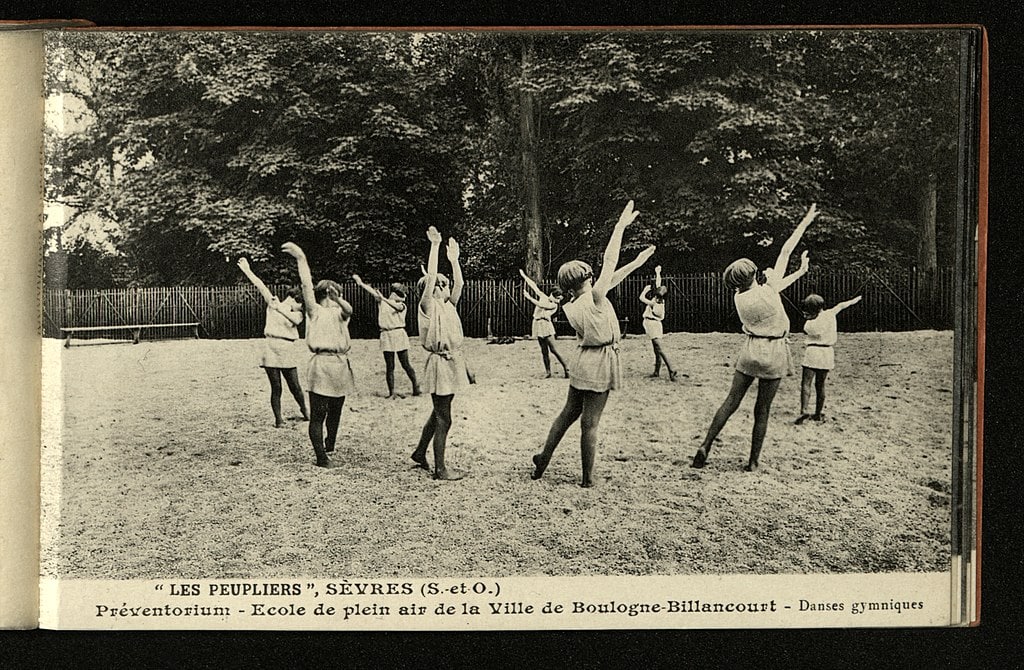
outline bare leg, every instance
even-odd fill
[[[714,440],[739,406],[754,378],[735,370],[731,390],[725,400],[716,412],[705,438],[693,460],[691,467],[700,468],[704,466]]]
[[[386,368],[385,372],[386,382],[388,394],[388,398],[392,398],[396,397],[394,388],[395,384],[394,378],[395,374],[395,353],[390,351],[385,351],[383,354],[385,361]]]
[[[264,368],[270,384],[271,390],[270,401],[275,420],[275,427],[282,427],[284,423],[281,412],[281,397],[282,393],[281,376],[281,370],[278,368],[272,368],[268,367]]]
[[[581,486],[588,488],[593,486],[593,471],[597,448],[599,427],[601,416],[609,395],[607,391],[601,393],[588,391],[583,391],[584,397],[581,424],[581,452],[582,474]]]
[[[300,408],[303,418],[308,421],[309,417],[303,391],[299,380],[298,373],[296,368],[289,368],[282,371],[284,377],[287,383],[290,392]]]
[[[540,347],[543,362],[546,374],[545,373],[545,378],[551,378],[550,360],[546,338],[538,338],[538,343]]]
[[[802,367],[802,373],[800,395],[800,416],[796,419],[795,424],[800,425],[810,417],[808,410],[808,406],[813,383],[815,378],[815,370],[807,367]]]
[[[782,379],[775,379],[771,380],[761,379],[758,383],[758,391],[754,411],[754,425],[753,429],[750,456],[748,463],[744,470],[749,472],[756,471],[759,466],[759,458],[767,428],[771,405]]]
[[[327,455],[324,447],[323,432],[323,427],[327,417],[330,398],[311,392],[309,392],[309,403],[311,414],[308,432],[317,460],[316,464],[321,467],[329,467],[331,462]]]
[[[653,378],[660,376],[660,371],[662,362],[659,353],[658,341],[653,339],[652,338],[651,342],[654,355],[655,359],[655,363],[654,372],[649,376]]]
[[[670,381],[675,381],[676,377],[676,373],[673,368],[667,356],[664,351],[661,340],[660,338],[652,341],[656,356],[656,360],[664,361],[665,366],[669,373]]]
[[[437,395],[432,395],[434,406],[435,425],[433,438],[434,458],[434,479],[445,481],[455,481],[463,478],[465,474],[458,470],[446,467],[445,456],[447,436],[451,425],[451,406],[454,395],[441,396]]]
[[[566,362],[565,361],[558,351],[555,344],[555,336],[549,336],[544,338],[550,351],[562,366],[565,378],[568,378],[569,374]]]
[[[822,413],[825,402],[825,384],[828,373],[828,370],[815,370],[815,377],[814,382],[816,394],[816,399],[814,419],[818,421],[822,420]]]
[[[567,429],[580,417],[583,410],[583,392],[570,386],[566,402],[563,408],[553,423],[541,453],[534,455],[533,459],[535,470],[532,476],[533,479],[540,479],[546,469],[555,450]]]
[[[328,408],[326,418],[326,428],[325,451],[328,453],[334,452],[340,423],[341,416],[345,400],[345,396],[338,398],[329,398]]]
[[[434,409],[432,408],[431,412],[421,432],[421,436],[417,446],[410,458],[424,469],[429,471],[429,465],[426,459],[426,451],[434,436],[436,421]]]
[[[408,350],[404,350],[397,353],[398,359],[402,367],[412,384],[414,397],[422,394],[421,393],[415,372],[409,360],[409,354]]]

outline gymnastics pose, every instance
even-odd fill
[[[541,453],[533,456],[534,470],[532,479],[541,478],[566,430],[581,417],[581,441],[582,487],[594,486],[593,475],[600,419],[610,391],[619,387],[621,376],[619,353],[620,330],[616,313],[606,294],[647,261],[654,254],[655,246],[648,247],[633,261],[617,270],[623,233],[637,216],[633,201],[629,201],[619,218],[605,250],[600,274],[595,282],[591,266],[577,259],[563,264],[558,271],[558,282],[563,291],[573,298],[562,308],[576,332],[578,348],[569,365],[570,387],[565,405],[553,423]]]
[[[791,275],[785,276],[791,254],[809,225],[819,214],[813,203],[792,234],[783,245],[774,267],[765,271],[766,282],[762,285],[756,282],[757,268],[753,261],[745,258],[735,261],[726,268],[723,277],[724,283],[735,291],[734,302],[746,337],[736,360],[732,386],[727,397],[714,416],[705,438],[691,463],[694,468],[703,468],[714,440],[739,405],[753,381],[758,379],[758,391],[755,406],[750,455],[744,471],[756,471],[759,466],[759,458],[767,428],[771,405],[782,377],[787,373],[790,364],[789,351],[786,340],[789,330],[789,320],[781,301],[780,292],[807,271],[809,262],[807,252],[803,253],[800,269]]]
[[[643,316],[644,329],[651,341],[655,357],[655,363],[654,372],[649,376],[653,378],[659,377],[662,361],[668,371],[670,381],[676,381],[677,375],[663,349],[661,341],[663,334],[663,322],[665,315],[665,300],[669,289],[661,283],[661,265],[655,267],[654,297],[648,297],[653,286],[647,284],[639,298],[646,306]]]
[[[321,280],[314,287],[307,259],[302,249],[291,241],[282,245],[282,250],[296,259],[306,313],[306,343],[313,355],[309,363],[308,376],[311,417],[309,428],[309,436],[317,459],[316,466],[329,467],[333,465],[327,454],[334,451],[342,412],[346,396],[355,392],[354,374],[347,355],[350,348],[349,321],[352,314],[352,306],[342,298],[340,285],[330,280]],[[323,434],[326,427],[326,440]]]
[[[469,382],[466,366],[460,349],[464,338],[461,320],[456,309],[462,293],[464,282],[459,259],[459,246],[454,238],[450,238],[447,247],[447,255],[452,267],[452,283],[443,275],[438,273],[438,257],[442,236],[432,225],[427,231],[430,249],[425,276],[420,279],[421,298],[418,309],[418,323],[422,344],[428,355],[422,379],[423,389],[432,395],[432,411],[423,428],[419,442],[411,457],[421,468],[430,469],[426,457],[427,446],[432,442],[434,457],[434,480],[451,481],[462,479],[466,474],[447,465],[445,459],[447,436],[452,423],[451,408],[455,394]]]
[[[264,368],[271,387],[271,406],[275,420],[275,427],[279,428],[285,425],[281,410],[282,385],[280,380],[283,375],[290,392],[299,406],[304,420],[309,418],[303,393],[297,371],[298,355],[294,343],[299,337],[297,326],[303,321],[301,290],[297,288],[289,289],[284,300],[278,300],[259,277],[254,274],[247,259],[243,257],[237,261],[237,265],[262,296],[267,304],[264,329],[265,343],[260,366]]]
[[[795,422],[798,426],[809,418],[818,421],[823,421],[822,412],[825,400],[825,383],[828,372],[834,368],[834,346],[837,341],[837,313],[859,302],[863,296],[857,296],[850,300],[839,303],[830,309],[824,309],[824,299],[816,294],[810,294],[802,301],[801,308],[806,321],[804,328],[807,338],[802,364],[802,377],[800,401],[800,415]],[[813,415],[808,413],[808,406],[813,386],[815,393],[815,411]]]
[[[527,287],[534,293],[536,297],[524,288],[524,296],[535,305],[531,330],[531,336],[538,340],[541,351],[543,363],[546,371],[545,378],[552,377],[549,352],[554,355],[563,368],[564,375],[568,379],[569,373],[565,361],[558,351],[555,345],[555,330],[552,319],[558,308],[563,296],[562,289],[555,287],[550,294],[546,295],[541,291],[537,285],[521,268],[520,273]]]
[[[421,394],[414,369],[409,360],[409,339],[405,329],[406,309],[406,289],[401,283],[391,283],[390,294],[387,298],[378,290],[364,283],[358,275],[353,275],[354,282],[372,296],[378,305],[378,323],[380,330],[380,346],[385,360],[386,368],[385,374],[389,400],[403,397],[395,392],[395,361],[396,355],[402,367],[412,384],[414,397]]]

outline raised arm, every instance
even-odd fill
[[[427,231],[427,237],[430,242],[430,248],[427,266],[424,271],[425,281],[422,293],[420,299],[420,308],[425,314],[429,314],[429,309],[433,295],[434,288],[436,284],[438,263],[438,254],[442,238],[440,234],[434,226],[430,226]]]
[[[644,250],[631,262],[620,268],[613,274],[612,287],[614,287],[621,283],[627,276],[645,264],[655,252],[656,247],[652,245]]]
[[[623,234],[625,230],[638,216],[639,212],[634,210],[634,204],[631,199],[625,207],[614,228],[604,253],[601,271],[593,286],[593,295],[596,303],[603,300],[606,294],[615,284],[616,269],[619,259]]]
[[[243,257],[237,261],[238,267],[249,280],[256,288],[267,304],[270,305],[274,302],[275,297],[261,279],[253,273],[247,259]]]
[[[526,299],[533,304],[538,307],[547,307],[548,305],[543,304],[538,300],[533,297],[525,288],[522,293]]]
[[[447,255],[452,267],[452,284],[450,298],[451,303],[457,306],[464,286],[464,280],[459,260],[460,256],[460,248],[455,238],[449,238],[448,244],[446,249]]]
[[[655,267],[655,287],[659,289],[662,285],[661,266],[659,265]]]
[[[780,292],[792,284],[798,279],[806,274],[809,268],[809,259],[808,252],[804,251],[801,255],[801,264],[798,270],[787,276],[778,275],[773,271],[768,274],[768,284],[772,286]]]
[[[810,223],[818,216],[818,212],[816,204],[812,204],[808,209],[803,218],[794,231],[783,245],[779,255],[774,266],[775,276],[778,278],[783,278],[788,268],[789,259]]]
[[[525,283],[533,292],[537,299],[532,298],[528,291],[524,289],[523,293],[526,298],[536,306],[544,308],[557,308],[558,304],[550,299],[524,271],[520,268],[519,272]]]
[[[862,296],[857,296],[849,300],[839,303],[832,308],[833,312],[837,313],[861,301]]]
[[[307,314],[311,314],[316,304],[315,296],[313,288],[312,277],[306,256],[302,249],[296,243],[288,242],[282,245],[282,251],[292,256],[296,260],[304,304],[304,308]]]
[[[643,303],[647,305],[651,305],[655,302],[651,299],[647,297],[651,289],[651,285],[645,285],[644,289],[640,295],[639,300]]]
[[[337,289],[332,288],[328,290],[328,297],[340,307],[342,313],[342,317],[346,320],[350,318],[353,312],[353,309],[350,303],[345,300]]]
[[[384,302],[396,311],[403,311],[406,307],[404,302],[395,301],[385,296],[378,290],[364,282],[359,275],[353,274],[352,276],[355,283],[371,295],[377,303]]]
[[[533,292],[538,298],[546,297],[533,280],[526,274],[524,270],[519,269],[519,273],[525,283]]]

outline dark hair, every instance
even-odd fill
[[[399,296],[403,299],[407,298],[406,297],[406,290],[404,285],[400,283],[396,282],[391,284],[390,289],[393,293]]]
[[[314,286],[314,295],[315,299],[318,303],[326,298],[330,289],[334,289],[340,296],[341,292],[341,286],[336,282],[332,280],[321,280]]]
[[[556,285],[550,292],[549,294],[557,298],[561,298],[564,294],[561,288]]]
[[[290,297],[299,304],[303,304],[303,296],[302,289],[296,286],[292,286],[287,289],[286,293],[286,297]]]
[[[663,285],[656,288],[655,291],[656,296],[663,299],[667,297],[669,290],[667,286]]]
[[[820,295],[814,294],[810,294],[801,301],[801,309],[804,314],[812,315],[812,318],[817,316],[824,307],[825,303],[824,299]]]

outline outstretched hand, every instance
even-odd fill
[[[634,209],[634,200],[629,200],[618,220],[617,227],[624,228],[631,224],[639,214],[639,211]]]
[[[809,252],[805,250],[801,255],[801,264],[800,266],[801,270],[807,270],[809,267]]]
[[[452,263],[458,262],[460,254],[460,248],[458,243],[453,237],[448,239],[448,244],[446,248],[446,253],[448,260]]]
[[[662,266],[660,265],[659,265],[655,267],[655,272],[660,275],[662,270]]]
[[[862,295],[858,295],[850,301],[851,304],[855,304],[861,301],[863,296]]]
[[[817,208],[816,203],[812,203],[805,214],[802,220],[800,225],[805,226],[809,225],[819,215],[819,211]]]
[[[420,264],[421,275],[424,276],[425,276],[428,274],[426,269],[424,265],[423,267],[423,264]]]
[[[650,245],[638,254],[637,259],[641,264],[646,262],[652,257],[656,250],[656,245]]]
[[[429,241],[433,244],[440,244],[442,240],[442,237],[438,230],[434,226],[430,226],[427,230],[426,234]]]
[[[523,269],[520,268],[519,271],[520,276],[525,280],[526,280],[530,279]]]
[[[240,257],[237,262],[237,266],[244,272],[250,272],[250,265],[248,261],[245,257]]]
[[[292,242],[287,242],[282,245],[281,250],[297,259],[300,259],[305,257],[303,250],[296,244]]]
[[[361,278],[358,274],[353,274],[352,277],[356,284],[361,285],[364,283]]]

